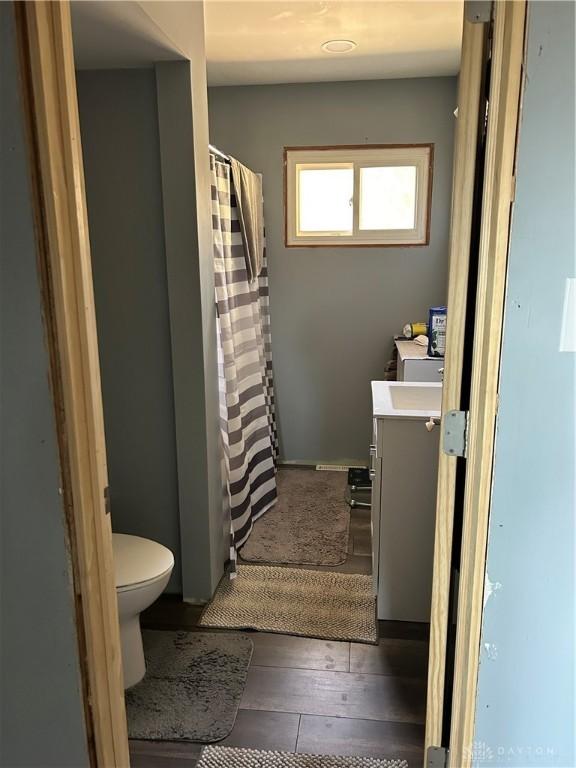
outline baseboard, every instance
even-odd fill
[[[351,468],[361,468],[366,466],[366,463],[360,460],[354,459],[326,460],[322,459],[314,460],[303,460],[297,459],[291,460],[281,459],[276,462],[279,467],[293,468],[314,469],[319,466],[327,468],[331,467],[338,468],[345,467],[346,469]]]

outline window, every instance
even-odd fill
[[[417,145],[378,145],[327,147],[290,147],[285,149],[285,182],[286,246],[403,246],[428,244],[433,155],[433,144]]]

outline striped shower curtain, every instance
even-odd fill
[[[224,452],[224,489],[225,513],[230,516],[232,574],[235,574],[236,553],[250,534],[254,521],[271,507],[277,499],[275,462],[278,453],[275,417],[266,259],[259,277],[253,282],[249,281],[243,242],[229,164],[210,154],[214,264],[217,318],[220,411],[221,432]]]

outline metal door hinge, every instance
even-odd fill
[[[491,0],[465,0],[465,19],[471,23],[487,23],[491,21],[492,8],[492,4]]]
[[[446,748],[430,746],[427,752],[426,768],[447,768],[448,764],[448,760],[449,750]]]
[[[450,410],[442,417],[443,433],[443,439],[442,444],[444,453],[453,456],[467,457],[469,411]]]
[[[110,493],[109,486],[106,486],[103,493],[104,497],[104,501],[105,513],[106,515],[110,514],[111,509],[110,502]]]

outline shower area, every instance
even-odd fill
[[[348,502],[348,474],[346,468],[280,465],[275,404],[269,282],[265,241],[263,176],[210,144],[210,177],[218,365],[219,416],[222,451],[223,513],[230,532],[230,546],[227,571],[231,580],[238,576],[238,564],[294,566],[300,568],[341,569],[365,574],[369,569],[370,503],[357,504],[352,514]],[[353,558],[360,541],[364,558]]]
[[[219,408],[222,453],[224,513],[230,518],[230,550],[231,574],[234,575],[238,551],[249,537],[255,521],[269,510],[277,501],[276,468],[278,445],[275,417],[268,279],[264,233],[264,221],[261,176],[214,147],[210,147],[210,175],[212,214],[218,367]]]

